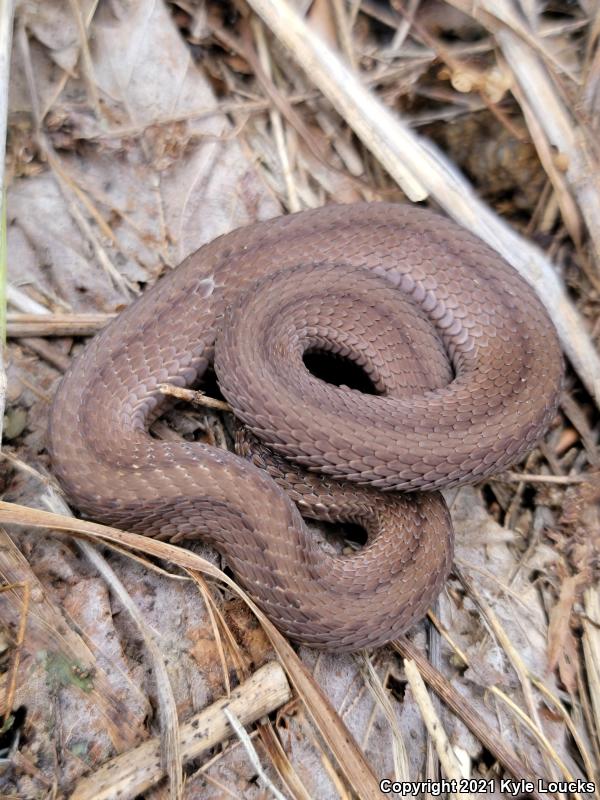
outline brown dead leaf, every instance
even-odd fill
[[[561,585],[559,598],[556,604],[551,610],[548,628],[548,669],[553,670],[558,667],[561,679],[569,692],[573,693],[576,688],[577,676],[578,654],[577,644],[571,628],[571,616],[573,608],[582,588],[589,580],[589,576],[586,572],[564,578]]]

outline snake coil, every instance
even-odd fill
[[[446,579],[452,560],[453,536],[448,511],[438,489],[481,480],[521,459],[541,437],[556,413],[563,366],[555,330],[534,291],[506,262],[474,236],[447,220],[418,208],[387,204],[355,204],[308,211],[239,229],[201,248],[122,313],[88,345],[61,382],[52,407],[49,440],[54,470],[72,503],[87,515],[120,527],[175,541],[199,536],[220,550],[244,587],[285,634],[312,646],[351,650],[388,642],[422,616]],[[221,390],[238,416],[262,442],[250,461],[202,443],[161,441],[148,435],[148,427],[166,407],[156,385],[165,382],[187,387],[200,379],[213,359]],[[302,360],[312,350],[356,362],[368,376],[376,393],[372,395],[328,384],[311,374]],[[333,553],[316,544],[302,517],[357,522],[367,530],[367,544],[352,556]]]

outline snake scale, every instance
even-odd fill
[[[49,439],[53,468],[71,502],[88,516],[119,527],[175,541],[198,537],[216,546],[241,583],[285,635],[311,646],[347,650],[379,645],[396,637],[424,614],[449,574],[453,550],[453,528],[439,488],[479,481],[521,459],[539,440],[556,414],[563,364],[555,330],[533,289],[493,250],[451,221],[419,208],[385,203],[364,203],[306,211],[238,229],[199,249],[130,306],[93,339],[62,380],[52,406]],[[165,409],[167,402],[156,386],[166,381],[182,387],[197,383],[212,362],[222,392],[246,427],[261,441],[249,459],[199,442],[160,440],[147,433],[150,425]],[[313,375],[302,360],[311,351],[357,363],[372,383],[373,394],[333,385]],[[330,551],[316,543],[302,517],[358,523],[368,532],[365,546],[350,555]]]

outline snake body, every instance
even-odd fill
[[[446,579],[452,560],[453,536],[448,511],[437,489],[483,479],[517,461],[539,441],[556,411],[563,367],[555,330],[535,292],[502,258],[464,229],[423,209],[389,204],[358,204],[307,211],[238,229],[201,248],[136,301],[90,343],[60,383],[52,408],[49,437],[53,468],[71,501],[85,514],[113,525],[172,540],[201,537],[220,550],[244,587],[285,635],[312,646],[349,650],[388,642],[422,616]],[[166,406],[157,386],[165,382],[186,387],[198,381],[213,361],[221,390],[239,418],[261,442],[249,460],[203,443],[155,439],[147,431]],[[314,350],[356,362],[371,379],[374,395],[321,381],[308,370],[302,358]],[[331,553],[315,542],[302,517],[357,522],[367,530],[367,545],[352,555]]]

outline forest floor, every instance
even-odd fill
[[[532,797],[550,781],[580,782],[553,797],[600,797],[600,592],[598,587],[600,355],[600,18],[592,2],[424,0],[301,0],[294,5],[266,0],[141,0],[122,2],[32,0],[17,5],[12,45],[6,169],[7,305],[6,396],[1,467],[0,540],[0,794],[5,797],[333,798],[380,798],[379,781],[433,781],[421,796],[436,796],[441,778],[469,778],[464,796],[511,797],[502,779],[533,780]],[[522,464],[480,485],[445,492],[456,534],[455,566],[446,587],[425,620],[387,648],[345,656],[289,645],[236,587],[218,554],[196,541],[181,548],[72,517],[52,476],[46,446],[48,415],[58,380],[89,337],[194,249],[235,227],[302,209],[364,200],[421,203],[450,216],[494,247],[535,287],[557,328],[568,368],[559,411],[544,441]],[[155,425],[154,434],[231,447],[229,412],[181,403]]]

